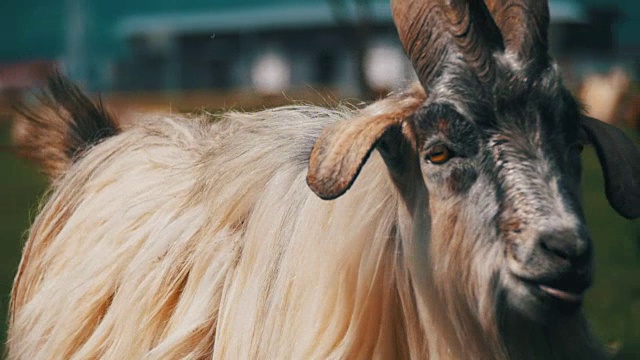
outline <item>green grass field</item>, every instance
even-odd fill
[[[589,294],[586,306],[586,311],[599,337],[606,343],[614,343],[620,348],[619,359],[640,359],[640,222],[627,221],[615,214],[610,208],[603,194],[603,188],[599,165],[592,150],[586,150],[584,158],[584,202],[587,215],[587,220],[596,244],[596,284]],[[7,319],[7,309],[12,280],[18,265],[25,233],[29,223],[34,216],[40,199],[46,187],[46,181],[34,168],[6,153],[0,152],[0,320],[1,325],[0,342],[4,344]],[[0,144],[9,144],[9,130],[6,122],[0,121]]]
[[[0,151],[0,297],[0,321],[2,325],[2,331],[0,335],[0,341],[5,342],[8,306],[10,297],[9,296],[14,275],[18,265],[25,233],[31,220],[35,215],[39,199],[46,186],[45,178],[38,173],[33,167],[8,153]],[[6,121],[0,120],[0,144],[5,145],[9,143],[9,129]],[[0,350],[4,353],[4,344]]]

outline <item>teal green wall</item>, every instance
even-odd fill
[[[66,32],[66,7],[70,0],[0,0],[0,63],[37,59],[58,59],[64,54]],[[198,11],[210,11],[235,7],[253,7],[298,5],[307,3],[312,4],[327,0],[146,0],[82,0],[88,7],[88,26],[86,34],[92,56],[115,55],[119,50],[114,34],[114,24],[126,15]],[[606,5],[617,4],[623,12],[626,18],[618,29],[619,40],[622,45],[640,45],[640,0],[578,0],[586,4],[602,4]]]
[[[61,53],[64,42],[63,0],[1,0],[0,5],[0,63],[26,59],[55,58]]]
[[[620,9],[622,13],[622,17],[621,22],[617,29],[619,42],[623,46],[640,46],[640,0],[580,0],[580,2],[591,5],[617,5]]]
[[[66,17],[69,0],[0,0],[0,63],[41,58],[58,58],[64,52],[66,31]],[[114,24],[124,16],[139,14],[159,14],[175,12],[211,11],[236,8],[317,4],[320,0],[157,0],[82,0],[87,7],[89,29],[85,35],[94,43],[98,43],[101,48],[113,51],[114,33]]]

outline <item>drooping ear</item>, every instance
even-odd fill
[[[342,195],[351,187],[370,154],[381,139],[385,138],[385,145],[394,144],[416,144],[414,128],[407,118],[414,112],[424,99],[406,99],[395,104],[394,111],[386,113],[379,113],[369,116],[364,115],[353,119],[340,121],[326,128],[316,141],[310,155],[307,182],[310,188],[321,198],[327,200],[334,199]],[[392,148],[385,152],[394,152]],[[382,101],[393,101],[391,98]]]
[[[605,183],[605,192],[611,206],[621,215],[629,219],[634,219],[640,217],[640,150],[620,129],[590,117],[582,117],[582,125],[595,148],[602,167]]]

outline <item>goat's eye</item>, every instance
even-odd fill
[[[449,148],[442,144],[438,144],[433,146],[427,150],[426,155],[426,159],[433,164],[444,164],[452,157],[452,153]]]

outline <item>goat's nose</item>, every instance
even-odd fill
[[[588,235],[576,231],[572,229],[563,229],[565,230],[547,231],[543,232],[539,235],[537,244],[546,256],[556,261],[568,261],[574,266],[580,266],[590,262],[591,250],[590,241]]]

